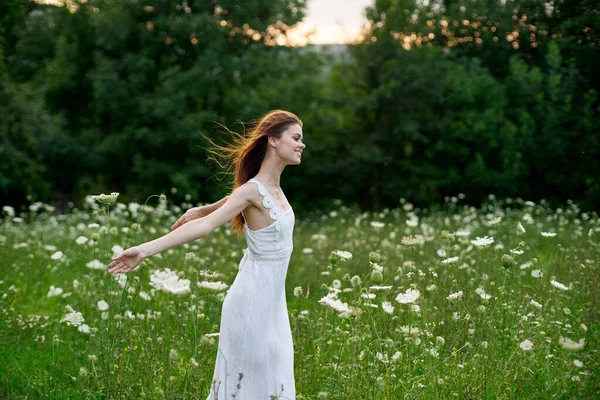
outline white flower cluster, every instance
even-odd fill
[[[458,291],[460,292],[453,293],[446,297],[448,301],[456,300],[463,297],[464,294],[462,290]]]
[[[567,350],[576,351],[583,349],[585,345],[585,339],[583,338],[576,342],[572,340],[561,336],[559,339],[559,343],[563,349]]]
[[[112,192],[110,195],[102,193],[103,194],[97,195],[92,195],[91,198],[96,201],[102,205],[110,205],[116,201],[120,193],[116,192]]]
[[[204,281],[200,281],[202,282],[197,282],[197,286],[203,288],[215,291],[221,291],[226,289],[230,286],[220,281],[216,282]]]
[[[443,265],[444,264],[454,264],[458,262],[459,261],[459,257],[457,256],[453,257],[452,257],[442,260]]]
[[[551,285],[560,290],[566,291],[570,289],[569,288],[563,284],[555,280],[552,280],[550,281]]]
[[[49,293],[48,291],[47,297],[55,297],[60,295],[63,293],[63,289],[58,287],[50,286]]]
[[[389,302],[385,301],[383,302],[382,303],[382,308],[384,311],[385,312],[391,315],[394,311],[394,306]]]
[[[409,288],[403,293],[399,293],[396,298],[395,300],[400,303],[403,304],[407,304],[414,303],[420,296],[420,292],[417,290]]]
[[[87,263],[86,266],[87,267],[91,269],[98,270],[105,270],[107,269],[107,265],[104,264],[100,261],[96,259]]]
[[[150,277],[150,285],[156,289],[175,294],[182,294],[190,292],[190,281],[186,279],[179,279],[178,275],[173,271],[167,268],[163,271],[157,270],[153,271]]]
[[[401,244],[407,246],[414,246],[418,244],[423,244],[424,240],[423,236],[419,235],[415,235],[417,236],[404,236],[401,240]]]
[[[492,296],[488,294],[486,294],[483,288],[480,287],[475,290],[475,292],[484,300],[489,300]]]
[[[495,242],[493,237],[489,237],[485,236],[483,238],[479,237],[478,237],[474,240],[471,241],[472,244],[479,247],[485,247]]]
[[[529,340],[527,339],[525,340],[519,344],[520,348],[524,351],[528,351],[532,349],[533,347],[533,343]]]
[[[340,260],[344,261],[351,260],[353,256],[350,252],[342,250],[337,250],[332,252],[332,254],[334,254],[340,258]]]
[[[340,316],[345,317],[358,314],[358,310],[350,307],[347,303],[343,303],[342,301],[337,298],[337,291],[331,291],[328,295],[320,299],[318,302],[325,305],[340,313]]]
[[[86,324],[84,323],[84,319],[82,313],[76,311],[69,305],[66,306],[67,313],[62,318],[59,322],[65,322],[67,325],[77,327],[79,332],[85,333],[96,332],[98,328],[91,328]]]

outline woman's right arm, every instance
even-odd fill
[[[176,229],[188,222],[197,219],[204,217],[209,215],[221,207],[226,203],[229,196],[225,196],[224,198],[212,204],[192,208],[186,211],[172,226],[172,230]]]
[[[252,200],[257,194],[252,185],[242,185],[231,194],[223,206],[218,209],[207,216],[191,221],[161,237],[156,239],[128,249],[119,255],[115,257],[108,267],[108,272],[112,274],[127,272],[135,268],[146,258],[166,250],[206,236],[213,231],[226,223],[242,212],[246,207],[252,204]]]

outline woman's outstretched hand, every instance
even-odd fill
[[[143,261],[145,257],[141,250],[139,246],[135,246],[124,251],[120,254],[118,256],[114,257],[112,262],[108,266],[108,272],[111,274],[115,274],[129,272],[135,268]]]
[[[210,214],[212,211],[210,207],[204,206],[195,207],[188,210],[173,224],[172,229],[173,231],[188,222],[197,219],[204,217]]]

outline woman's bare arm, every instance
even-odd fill
[[[185,224],[179,228],[159,238],[128,249],[119,255],[113,258],[113,260],[108,266],[108,272],[112,274],[127,272],[135,268],[146,258],[166,250],[206,236],[216,229],[232,219],[246,208],[257,194],[252,185],[243,185],[232,193],[226,201],[224,205],[208,215]]]
[[[186,211],[172,226],[172,230],[176,229],[188,222],[207,216],[221,207],[226,203],[229,196],[227,196],[222,199],[212,204],[192,208]]]

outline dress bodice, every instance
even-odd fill
[[[270,195],[267,189],[257,180],[253,178],[248,181],[256,184],[259,192],[262,198],[262,203],[264,208],[269,211],[269,215],[273,222],[267,227],[257,230],[251,230],[245,222],[244,227],[244,231],[249,253],[256,257],[271,259],[280,257],[285,258],[289,256],[293,248],[293,230],[295,219],[293,211],[291,207],[285,211],[280,210]]]

